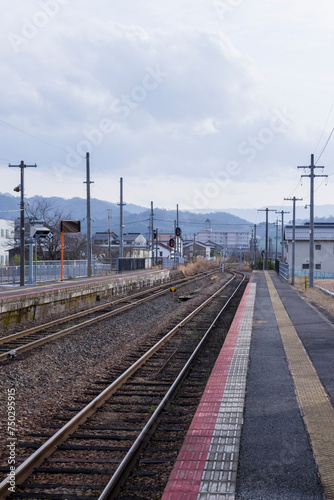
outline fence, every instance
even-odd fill
[[[278,274],[284,279],[287,281],[289,280],[289,276],[292,276],[292,270],[290,269],[289,268],[288,264],[283,263],[277,260],[275,262],[275,269]],[[334,273],[327,272],[323,272],[314,270],[314,278],[317,279],[334,279]],[[309,280],[309,271],[308,269],[306,270],[296,270],[295,273],[295,277],[300,277],[305,278],[305,274]]]
[[[275,262],[275,269],[276,271],[284,280],[288,281],[289,279],[289,268],[288,264],[286,264],[277,260]]]
[[[61,276],[61,261],[39,261],[33,263],[33,282],[42,282],[60,280]],[[76,260],[74,261],[64,261],[63,272],[63,278],[66,279],[83,277],[87,276],[87,260]],[[20,281],[20,266],[14,263],[12,266],[0,266],[0,284],[18,284]],[[115,273],[117,270],[117,258],[112,262],[107,264],[92,260],[92,274],[94,275]],[[25,264],[25,278],[28,279],[29,273],[29,265]]]
[[[334,279],[334,273],[327,272],[323,272],[314,270],[314,278],[317,279]],[[295,271],[295,276],[298,277],[304,277],[306,274],[309,279],[309,270],[297,270],[299,271]],[[291,271],[290,274],[291,276]]]

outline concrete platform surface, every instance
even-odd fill
[[[261,271],[253,273],[195,416],[164,493],[163,500],[195,499],[230,500],[309,500],[334,499],[334,326],[321,312],[303,300],[297,292],[274,273]]]

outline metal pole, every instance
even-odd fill
[[[314,156],[315,155],[311,154],[310,177],[310,239],[309,262],[309,287],[314,287]]]
[[[281,212],[282,216],[280,217],[282,217],[281,221],[282,225],[281,230],[282,248],[282,261],[284,264],[284,211]]]
[[[151,201],[151,224],[150,228],[151,240],[151,265],[153,268],[154,264],[154,218],[153,205],[153,201]]]
[[[256,247],[257,243],[256,234],[256,223],[254,226],[254,269],[256,269]]]
[[[309,167],[299,166],[296,168],[304,168],[302,169],[309,168],[311,173],[308,175],[303,175],[300,177],[310,177],[310,236],[309,259],[309,286],[311,289],[314,285],[314,177],[329,177],[326,175],[315,175],[314,171],[316,167],[317,168],[325,168],[322,166],[315,166],[314,161],[314,156],[315,155],[311,154],[311,164]]]
[[[91,210],[90,183],[91,185],[90,176],[90,166],[89,152],[86,153],[86,173],[87,195],[87,277],[92,277],[92,262],[91,241]]]
[[[21,190],[20,213],[20,286],[25,286],[25,221],[24,198],[24,163],[22,160],[20,165],[21,173]]]
[[[32,165],[26,165],[22,160],[19,165],[13,165],[9,164],[9,167],[17,167],[21,169],[20,175],[20,179],[21,183],[19,189],[21,193],[20,210],[20,286],[25,286],[25,218],[24,195],[24,169],[28,167],[32,167],[36,168],[37,166],[36,164]],[[17,188],[14,190],[18,190]]]
[[[177,203],[176,214],[176,227],[179,227],[179,206]],[[175,233],[176,239],[176,250],[179,254],[180,249],[179,248],[179,238]]]
[[[158,263],[158,228],[156,228],[156,266]]]
[[[266,208],[266,232],[265,249],[265,264],[264,269],[267,270],[268,270],[268,214],[269,210],[270,209]]]
[[[269,211],[275,211],[275,210],[267,208],[265,209],[259,209],[258,212],[261,211],[261,212],[264,211],[266,212],[266,232],[265,251],[265,258],[263,261],[263,270],[268,269],[268,215]]]
[[[30,230],[29,247],[29,275],[28,279],[27,284],[33,284],[33,239],[31,235],[31,231]]]
[[[279,259],[278,258],[278,221],[277,219],[275,224],[276,226],[276,245],[275,260]]]
[[[61,231],[61,281],[63,281],[63,277],[64,259],[64,233],[65,232]]]
[[[109,215],[109,212],[111,212],[111,209],[107,209],[108,215],[108,257],[109,259],[110,269],[112,268],[111,259],[111,234],[110,223],[111,215]]]
[[[194,232],[193,247],[193,262],[195,262],[195,253],[196,243],[195,234]]]
[[[295,211],[296,213],[295,205],[296,199],[294,196],[293,201],[293,224],[292,243],[292,275],[291,284],[294,285],[295,283]]]
[[[124,227],[123,220],[123,205],[124,207],[123,198],[123,178],[120,178],[120,246],[119,257],[122,258],[123,258],[123,231]]]
[[[293,201],[293,220],[292,241],[292,263],[291,280],[291,284],[294,285],[295,283],[295,236],[296,208],[296,201],[299,200],[303,200],[295,197],[292,198],[284,198],[284,200],[291,201]]]

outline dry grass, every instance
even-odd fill
[[[205,259],[199,259],[194,263],[189,263],[185,265],[180,265],[178,266],[178,270],[182,271],[185,276],[191,276],[195,274],[200,273],[213,268],[217,267],[218,263],[217,261],[209,261]]]
[[[314,303],[318,305],[334,316],[334,298],[327,295],[316,287],[312,288],[307,288],[307,291],[305,291],[305,282],[304,278],[295,278],[295,284],[293,288],[297,290],[303,296],[306,301]],[[325,280],[315,279],[314,284],[330,291],[334,293],[334,280]]]

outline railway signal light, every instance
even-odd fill
[[[180,235],[181,237],[181,229],[178,227],[176,227],[175,231],[175,235],[179,237]]]
[[[21,190],[21,185],[17,185],[19,186],[14,187],[13,191],[18,192],[22,191]]]
[[[157,232],[155,229],[153,232],[153,239],[156,239],[157,237]]]
[[[172,238],[171,237],[169,241],[169,245],[172,249],[175,245],[175,240]]]

